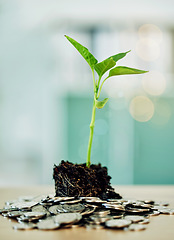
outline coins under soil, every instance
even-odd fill
[[[160,215],[174,215],[174,209],[168,208],[168,203],[164,202],[156,202],[152,200],[116,199],[106,199],[104,200],[97,197],[81,197],[77,198],[73,197],[56,197],[52,194],[44,195],[34,197],[30,196],[25,196],[10,200],[5,202],[4,208],[0,209],[0,214],[5,217],[14,219],[13,224],[15,220],[16,222],[12,228],[19,230],[29,230],[33,229],[44,230],[58,230],[63,228],[78,227],[84,227],[88,229],[96,229],[109,228],[114,230],[120,229],[124,229],[132,231],[136,231],[145,230],[152,217]]]

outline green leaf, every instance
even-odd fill
[[[109,77],[119,75],[134,74],[140,74],[148,72],[148,71],[141,70],[127,67],[123,66],[119,66],[117,67],[116,67],[110,70],[108,78]]]
[[[128,51],[123,53],[121,53],[117,54],[110,57],[108,58],[114,58],[112,59],[116,62],[126,56],[126,54],[130,52],[131,50]]]
[[[94,67],[94,68],[98,74],[100,78],[102,77],[104,73],[116,65],[116,62],[126,56],[126,54],[130,52],[131,51],[127,51],[127,52],[117,54],[110,57],[106,59],[101,62],[96,64]]]
[[[96,108],[100,109],[103,108],[109,99],[110,98],[106,98],[102,101],[99,101],[95,99],[95,104]]]
[[[78,51],[88,63],[90,65],[91,69],[94,69],[94,66],[98,61],[89,51],[88,49],[76,41],[70,37],[66,35],[65,36],[68,40]]]
[[[114,58],[108,58],[110,59],[105,59],[105,60],[95,65],[94,68],[98,74],[100,78],[101,77],[102,77],[104,73],[116,65],[116,62],[112,59]]]

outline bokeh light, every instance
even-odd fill
[[[153,40],[157,43],[161,43],[163,38],[162,34],[162,30],[161,32],[160,28],[153,24],[145,24],[141,26],[138,31],[139,38],[142,39],[146,40],[149,39]]]
[[[160,44],[162,41],[163,35],[162,37],[162,32],[156,25],[150,24],[144,24],[139,28],[138,33],[139,39],[136,46],[136,51],[139,57],[144,60],[147,61],[153,61],[157,59],[160,55]]]
[[[136,47],[136,51],[138,56],[145,61],[153,61],[157,59],[160,55],[160,45],[157,43],[152,39],[142,39],[138,40]]]
[[[129,108],[130,113],[134,119],[140,122],[145,122],[149,121],[152,117],[154,113],[154,105],[153,103],[148,97],[144,96],[138,96],[136,97],[135,97],[131,100]]]
[[[161,73],[157,71],[150,71],[150,72],[144,75],[143,74],[142,83],[144,89],[148,94],[156,96],[160,95],[165,91],[166,87],[166,80],[162,73]]]

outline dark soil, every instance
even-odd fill
[[[66,162],[62,160],[60,164],[57,167],[55,164],[53,171],[53,177],[55,181],[55,190],[56,196],[73,196],[77,197],[82,196],[87,196],[89,197],[94,196],[99,197],[102,199],[107,199],[112,198],[118,199],[122,198],[119,194],[115,192],[113,187],[111,186],[110,181],[111,177],[109,175],[108,177],[107,169],[106,167],[102,167],[101,164],[95,165],[91,165],[90,168],[86,167],[86,164],[73,164],[67,161]]]

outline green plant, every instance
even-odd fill
[[[78,51],[87,62],[89,65],[92,71],[93,81],[94,93],[94,97],[93,104],[91,121],[90,126],[90,131],[88,147],[87,155],[87,159],[86,163],[87,167],[90,167],[91,162],[90,157],[91,159],[91,150],[93,137],[95,122],[95,118],[96,108],[100,109],[104,107],[108,100],[108,98],[103,99],[105,100],[100,101],[98,100],[100,96],[101,90],[103,86],[103,85],[107,79],[113,76],[123,75],[130,74],[140,74],[148,72],[149,71],[140,70],[138,69],[121,66],[114,67],[116,64],[116,62],[126,56],[126,54],[130,52],[131,51],[129,51],[111,56],[103,61],[98,63],[98,60],[90,53],[88,49],[70,37],[66,35],[65,36],[69,41]],[[108,75],[106,78],[102,79],[103,75],[109,70],[110,70]],[[95,78],[95,70],[98,75],[98,79]]]

